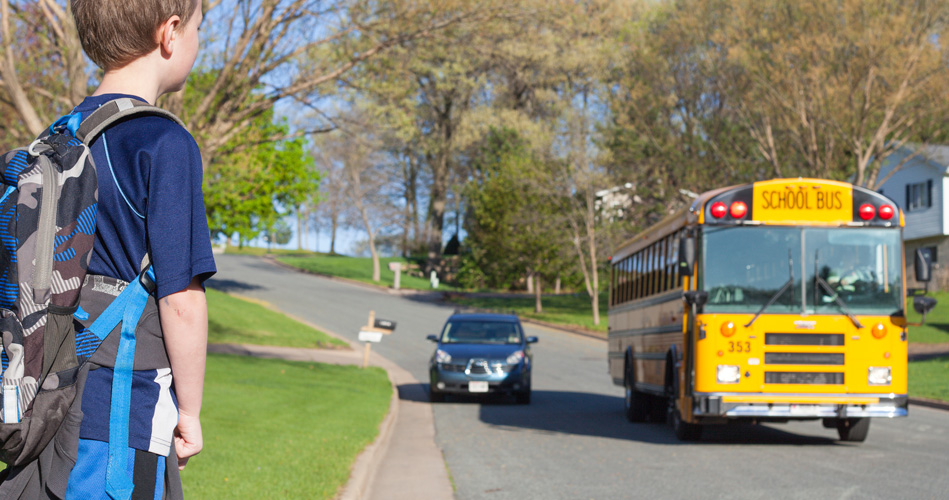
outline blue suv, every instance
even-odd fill
[[[531,378],[532,356],[529,345],[538,341],[537,337],[526,337],[517,316],[502,314],[455,314],[448,319],[440,335],[429,335],[428,339],[438,344],[430,360],[430,401],[442,402],[447,394],[470,395],[493,394],[513,394],[519,404],[529,404],[531,396]]]

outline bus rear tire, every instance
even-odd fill
[[[650,402],[649,395],[636,391],[632,376],[627,370],[624,380],[625,393],[624,406],[624,413],[627,420],[636,423],[645,421],[650,413]]]
[[[862,442],[866,440],[869,431],[870,423],[870,418],[860,418],[838,419],[836,425],[840,441],[853,442]]]

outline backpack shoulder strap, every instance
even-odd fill
[[[173,121],[184,127],[184,123],[175,115],[168,111],[131,98],[120,98],[105,103],[93,112],[83,119],[75,135],[76,138],[82,141],[87,145],[91,144],[103,131],[116,122],[130,116],[142,114],[161,116]]]

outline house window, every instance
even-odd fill
[[[921,210],[932,206],[932,180],[927,180],[929,181],[913,184],[906,185],[906,208],[907,212]]]

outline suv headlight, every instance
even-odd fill
[[[731,365],[717,365],[717,379],[718,383],[727,384],[732,384],[740,382],[741,376],[741,371],[739,366]]]
[[[523,350],[518,350],[509,355],[506,359],[506,363],[510,365],[515,365],[521,362],[525,357]]]
[[[868,385],[890,385],[892,377],[891,376],[891,367],[868,367]]]
[[[437,348],[435,355],[435,361],[438,363],[447,363],[451,361],[451,355],[445,351]]]

